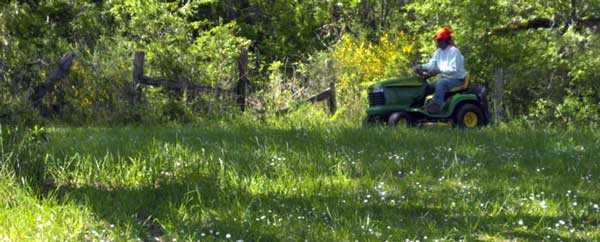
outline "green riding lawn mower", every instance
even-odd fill
[[[370,86],[368,90],[369,107],[367,111],[367,116],[364,121],[365,124],[383,123],[392,126],[402,125],[403,126],[418,126],[427,123],[446,123],[463,128],[476,128],[481,127],[489,123],[490,117],[487,98],[488,89],[485,85],[471,83],[467,77],[464,85],[450,90],[446,92],[445,104],[440,113],[428,113],[425,108],[430,102],[434,92],[433,86],[428,84],[427,80],[434,76],[426,73],[417,73],[417,76],[386,80]]]

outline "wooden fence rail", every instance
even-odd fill
[[[331,114],[335,114],[337,110],[336,99],[335,86],[335,82],[332,81],[330,84],[330,87],[318,94],[305,100],[305,101],[310,103],[314,103],[322,101],[328,101],[329,110]]]
[[[194,83],[186,80],[175,80],[159,79],[144,77],[138,82],[141,84],[158,87],[163,87],[172,90],[188,90],[204,92],[211,92],[215,93],[228,95],[232,96],[237,95],[235,91],[231,90]]]
[[[331,115],[335,114],[337,110],[336,91],[335,83],[336,79],[331,61],[327,59],[326,63],[326,68],[327,74],[326,78],[329,82],[329,87],[321,92],[311,97],[304,100],[304,101],[312,104],[323,101],[327,101],[329,109]],[[276,113],[280,114],[289,113],[289,108],[284,109],[280,110]]]
[[[147,77],[144,73],[145,52],[135,52],[134,57],[133,86],[134,93],[132,102],[135,107],[141,102],[142,85],[146,85],[165,88],[173,90],[187,90],[204,92],[230,96],[237,97],[236,102],[242,111],[245,111],[247,104],[247,95],[250,84],[248,77],[248,50],[244,48],[240,52],[238,59],[239,80],[234,89],[226,89],[194,83],[189,80],[173,80]],[[313,103],[324,101],[328,101],[329,110],[332,115],[337,111],[335,88],[335,77],[329,76],[331,86],[318,94],[305,100],[306,102]],[[331,63],[327,61],[327,69],[331,75]],[[287,113],[289,109],[283,109],[277,113]]]

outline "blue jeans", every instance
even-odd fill
[[[431,85],[435,85],[435,89],[434,96],[432,100],[433,102],[437,104],[441,107],[443,107],[445,103],[444,101],[445,97],[445,92],[451,89],[464,85],[464,79],[441,79]]]

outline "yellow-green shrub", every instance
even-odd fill
[[[367,40],[353,38],[352,36],[348,35],[343,36],[340,42],[332,51],[332,56],[335,60],[338,97],[341,115],[347,116],[353,119],[358,119],[363,113],[367,105],[366,88],[372,84],[385,79],[408,75],[410,70],[410,58],[415,52],[414,38],[404,33],[392,34],[385,33],[378,39],[378,43],[374,43]]]

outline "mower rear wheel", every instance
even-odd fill
[[[395,112],[397,113],[392,113],[388,119],[388,125],[390,126],[409,127],[414,125],[413,120],[411,116],[409,114],[401,112]]]
[[[454,118],[454,122],[461,128],[477,128],[483,126],[484,122],[484,117],[481,108],[475,105],[471,104],[465,104],[460,107],[455,114]]]

